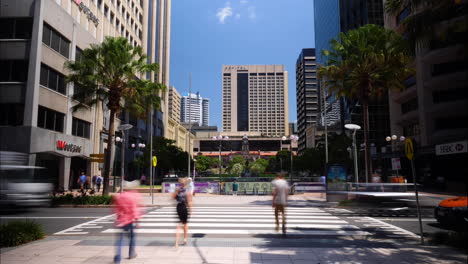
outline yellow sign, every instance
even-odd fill
[[[405,141],[405,153],[408,159],[411,160],[414,158],[414,148],[413,141],[409,138],[408,137]]]
[[[91,162],[104,163],[105,159],[103,157],[102,159],[98,158],[94,158],[89,161]]]
[[[157,159],[156,156],[153,156],[153,160],[152,158],[153,163],[153,167],[156,167],[157,163]]]
[[[104,154],[90,154],[90,157],[93,158],[98,158],[103,159],[104,158]]]

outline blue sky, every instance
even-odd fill
[[[284,64],[289,74],[289,121],[296,121],[295,70],[295,63],[302,48],[311,48],[315,47],[314,38],[314,23],[313,0],[175,0],[172,1],[171,52],[170,83],[183,95],[188,94],[189,78],[189,73],[192,73],[192,92],[199,91],[201,96],[210,99],[210,125],[217,125],[220,132],[222,128],[221,124],[222,98],[221,75],[222,65],[277,64]]]

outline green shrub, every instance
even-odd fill
[[[75,197],[71,194],[67,194],[65,195],[52,197],[52,204],[55,205],[73,204],[74,205],[108,205],[112,203],[112,196],[110,195],[99,195],[93,196],[89,195],[83,196],[77,196]]]
[[[16,220],[0,225],[0,247],[11,247],[16,246],[39,239],[44,238],[45,234],[41,225],[33,221],[27,220]]]

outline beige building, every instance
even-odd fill
[[[172,86],[169,87],[168,100],[168,111],[169,117],[178,122],[180,122],[181,104],[181,96],[179,92]]]
[[[223,92],[222,96],[223,102],[223,132],[240,132],[244,131],[259,132],[266,136],[277,136],[288,135],[288,74],[283,65],[224,65],[222,70],[223,78],[222,88]]]
[[[90,154],[104,153],[109,139],[106,129],[108,125],[108,111],[102,102],[90,108],[74,112],[70,108],[78,103],[71,99],[74,92],[73,84],[66,84],[64,80],[68,73],[64,66],[65,61],[78,59],[81,52],[92,44],[102,42],[106,36],[124,36],[133,46],[142,46],[152,62],[159,62],[161,70],[156,79],[168,85],[169,69],[170,0],[143,1],[139,0],[2,0],[0,4],[0,16],[7,32],[0,39],[0,63],[7,66],[8,78],[0,78],[0,150],[18,151],[29,154],[29,164],[46,167],[56,186],[65,189],[74,188],[78,174],[83,171],[89,175],[101,174],[99,163],[90,163]],[[167,114],[167,94],[161,110]],[[160,30],[155,31],[157,24]],[[154,60],[161,57],[160,61]]]
[[[467,153],[468,127],[468,95],[467,90],[468,80],[467,76],[466,49],[461,42],[452,38],[446,42],[436,38],[418,39],[415,58],[413,65],[416,70],[416,74],[405,81],[406,89],[400,92],[390,92],[390,103],[391,133],[396,135],[414,138],[418,147],[416,151],[416,161],[418,173],[421,182],[435,182],[437,178],[443,178],[447,186],[467,186],[459,183],[464,181],[466,184],[467,167],[465,162],[468,157]],[[399,24],[407,17],[424,9],[411,10],[405,7],[397,16],[385,15],[385,27],[401,31]],[[443,24],[437,29],[433,29],[435,33],[441,35],[436,31],[444,28]]]

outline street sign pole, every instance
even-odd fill
[[[414,162],[414,148],[413,141],[409,138],[408,137],[405,141],[405,153],[407,157],[411,162],[411,166],[413,179],[415,195],[416,196],[417,212],[420,230],[420,233],[421,243],[424,244],[424,239],[422,223],[421,216],[419,201],[419,197],[418,192],[416,178],[416,172]]]

